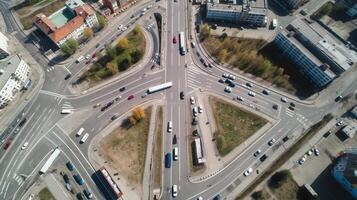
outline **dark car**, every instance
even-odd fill
[[[199,133],[197,129],[192,132],[193,136],[199,136]]]
[[[93,196],[90,190],[88,189],[84,189],[83,192],[85,196],[89,199],[93,198]]]
[[[128,95],[128,100],[130,100],[134,98],[134,95],[130,95],[129,97]]]
[[[204,63],[204,59],[202,58],[200,58],[200,62]]]
[[[275,104],[271,107],[276,110],[278,109],[278,105],[276,104]]]
[[[83,194],[79,192],[79,194],[78,192],[76,196],[78,200],[84,200],[84,198]]]
[[[177,41],[176,42],[176,37],[174,35],[173,40],[174,45]]]
[[[194,117],[192,121],[192,125],[197,125],[198,123],[197,117]]]
[[[288,107],[288,108],[293,111],[295,110],[295,108],[291,106]]]
[[[121,92],[122,92],[126,90],[126,87],[123,87],[118,90]]]
[[[67,174],[63,172],[59,173],[62,175],[65,182],[65,183],[69,183],[70,180]]]
[[[339,97],[338,95],[335,99],[335,103],[336,102],[340,101],[343,97],[340,95]]]
[[[262,157],[261,156],[259,160],[262,162],[266,160],[267,159],[267,155],[265,153]]]
[[[67,74],[64,79],[64,80],[68,80],[71,76],[71,74]]]
[[[173,138],[173,144],[177,144],[177,140],[176,133]]]
[[[236,85],[232,82],[228,84],[228,86],[234,88],[235,86]]]
[[[131,14],[131,18],[134,18],[136,16],[132,15]]]
[[[101,45],[99,44],[100,43],[96,44],[95,48],[97,48]]]
[[[111,117],[112,122],[113,121],[119,117],[117,116],[119,115],[115,114]]]
[[[72,162],[67,162],[66,165],[69,170],[72,171],[74,170],[74,166],[70,163]]]
[[[5,143],[4,148],[4,150],[7,150],[10,146],[12,142],[13,141],[9,140]]]
[[[213,67],[209,62],[208,66],[209,68],[213,68]]]
[[[295,107],[295,103],[291,102],[290,105],[290,106]]]
[[[180,98],[183,100],[185,96],[183,91],[181,91],[180,94]]]
[[[219,194],[212,199],[214,200],[221,200],[222,199],[220,194]]]
[[[84,180],[82,178],[79,174],[76,174],[72,176],[74,177],[74,178],[79,185],[83,185],[84,184]]]
[[[27,119],[25,117],[19,124],[18,126],[21,127],[26,123]]]

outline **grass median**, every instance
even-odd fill
[[[218,151],[221,156],[225,156],[226,155],[242,143],[262,127],[267,123],[267,120],[256,115],[250,112],[243,109],[237,107],[229,103],[212,96],[208,98],[215,118],[217,126],[217,130],[214,134]]]
[[[116,129],[111,133],[104,138],[100,143],[99,151],[102,156],[108,161],[108,164],[120,174],[124,176],[129,183],[130,184],[135,187],[141,185],[142,181],[145,163],[147,144],[148,134],[150,121],[150,117],[152,108],[150,107],[145,109],[145,115],[146,117],[136,123],[136,124],[129,127],[125,127],[121,126]]]

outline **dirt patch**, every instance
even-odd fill
[[[262,127],[268,122],[264,119],[252,113],[217,98],[210,96],[209,101],[213,111],[216,124],[217,130],[214,134],[218,151],[221,156],[225,156],[226,155],[242,143]]]
[[[155,138],[155,142],[154,149],[155,147],[154,154],[154,188],[160,188],[161,186],[161,179],[162,159],[162,144],[163,124],[163,108],[161,107],[160,106],[159,111],[156,119]]]
[[[103,139],[100,143],[99,152],[106,159],[113,169],[116,169],[119,173],[125,177],[129,184],[136,188],[141,188],[142,179],[144,170],[148,136],[150,116],[151,116],[152,107],[150,107],[145,109],[145,113],[146,117],[134,125],[128,128],[118,127],[111,133],[105,137]]]
[[[52,194],[47,187],[43,188],[38,194],[38,199],[41,200],[55,200],[54,196]]]

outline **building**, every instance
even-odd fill
[[[305,76],[317,87],[324,87],[334,79],[336,75],[339,75],[347,70],[357,62],[357,53],[347,48],[343,44],[339,43],[328,34],[327,30],[323,29],[319,24],[310,21],[299,19],[295,19],[287,28],[287,30],[282,30],[276,37],[275,42],[284,55],[288,56],[299,68],[299,71]]]
[[[304,3],[308,1],[306,0],[285,0],[285,2],[288,6],[289,8],[294,9],[298,8],[300,6]]]
[[[53,42],[59,46],[61,45],[70,38],[79,39],[83,36],[83,33],[86,28],[93,28],[97,26],[98,22],[95,11],[88,5],[84,3],[80,0],[70,0],[66,2],[64,7],[51,15],[52,16],[46,17],[44,14],[40,13],[35,16],[34,23],[37,27],[49,37]]]
[[[357,2],[353,5],[348,9],[347,8],[346,14],[351,17],[353,18],[357,16]]]
[[[8,46],[8,42],[9,42],[7,37],[2,33],[0,31],[0,60],[5,58],[9,56],[10,55]]]
[[[252,25],[257,26],[266,26],[267,22],[267,4],[266,0],[258,0],[254,1],[248,0],[237,0],[235,4],[224,4],[206,3],[206,17],[208,20],[219,21],[224,21],[232,23],[239,23]]]
[[[353,117],[357,119],[357,104],[351,111],[351,113],[353,116]]]
[[[350,124],[346,126],[341,130],[344,134],[350,138],[353,138],[357,131],[357,125],[355,124]]]
[[[119,6],[118,5],[117,0],[103,0],[102,3],[103,1],[103,5],[104,5],[110,9],[111,11],[111,13],[117,12],[119,10]]]
[[[15,55],[5,59],[0,62],[0,107],[3,107],[9,104],[14,98],[17,92],[20,91],[29,79],[30,69],[28,65],[17,55]]]
[[[357,153],[355,152],[350,152],[352,153],[347,153],[340,157],[336,164],[332,170],[331,173],[335,180],[346,190],[352,195],[354,199],[357,199]]]

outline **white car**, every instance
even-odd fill
[[[301,158],[298,162],[301,166],[306,160],[306,158],[302,157],[304,158]]]
[[[340,120],[342,121],[340,121],[335,125],[340,126],[344,124],[344,121]]]
[[[268,143],[269,146],[271,146],[276,142],[275,138],[272,138]]]
[[[252,167],[251,169],[250,167],[248,170],[244,172],[244,176],[246,176],[250,175],[253,171]]]
[[[203,197],[200,196],[196,199],[199,200],[203,200]]]
[[[315,155],[318,156],[320,155],[318,154],[320,154],[318,149],[316,147],[314,150]]]
[[[244,101],[243,97],[239,96],[237,96],[237,99],[241,101]]]
[[[309,156],[311,156],[313,153],[310,149],[306,154]]]
[[[225,73],[221,76],[224,78],[228,78],[229,76],[229,75]]]
[[[255,97],[256,94],[254,92],[250,91],[249,90],[248,95],[249,95],[253,97]]]
[[[86,60],[89,60],[91,56],[90,54],[87,54],[85,57]]]
[[[121,31],[122,30],[123,31],[127,30],[127,27],[126,26],[122,27]]]
[[[178,193],[178,189],[177,185],[173,185],[172,188],[172,197],[177,197]]]
[[[192,95],[190,98],[190,101],[193,106],[195,103],[195,99]]]
[[[228,75],[228,79],[235,80],[235,76],[230,74]]]
[[[232,92],[232,88],[228,86],[225,88],[225,92],[230,93]]]
[[[287,98],[283,97],[281,99],[282,102],[287,103],[288,102]]]
[[[27,142],[25,142],[21,148],[21,150],[22,150],[26,149],[29,143]]]
[[[203,107],[202,106],[198,106],[198,111],[199,113],[203,113]]]
[[[195,107],[193,109],[193,116],[196,117],[198,116],[198,109],[199,108]]]
[[[120,30],[124,27],[123,26],[121,23],[118,27],[118,30]]]

